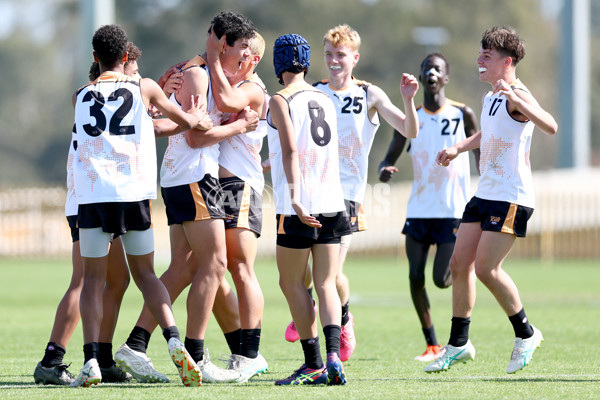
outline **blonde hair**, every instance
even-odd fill
[[[361,43],[360,37],[357,31],[352,28],[346,24],[342,24],[344,25],[339,25],[329,30],[325,35],[323,39],[323,43],[324,45],[328,42],[332,44],[335,48],[343,45],[347,45],[355,51],[358,51]]]
[[[251,51],[253,55],[258,55],[262,59],[265,49],[265,42],[263,37],[257,32],[255,32],[255,36],[250,40],[249,45],[250,51]]]

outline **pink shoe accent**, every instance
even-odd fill
[[[354,332],[354,320],[353,315],[349,312],[349,319],[346,325],[341,326],[340,347],[340,360],[343,362],[347,361],[351,356],[355,349],[357,343],[356,338]]]
[[[288,325],[285,331],[285,339],[289,342],[295,342],[299,340],[300,338],[295,325],[294,321],[291,321]],[[313,299],[315,314],[319,313],[318,312],[318,306],[314,300]]]
[[[299,339],[299,335],[296,329],[296,327],[294,321],[291,321],[288,325],[285,331],[285,339],[290,342],[295,342]]]

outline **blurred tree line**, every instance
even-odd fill
[[[203,52],[210,18],[222,10],[227,9],[243,13],[252,20],[268,44],[265,55],[257,70],[272,94],[280,89],[274,75],[272,63],[272,44],[280,34],[297,33],[308,39],[312,47],[311,67],[306,80],[313,82],[327,77],[322,55],[322,37],[328,29],[338,24],[347,23],[356,29],[362,37],[361,58],[354,72],[357,77],[380,86],[400,108],[404,108],[399,91],[399,82],[402,71],[418,75],[420,63],[430,48],[416,44],[412,36],[414,27],[444,27],[449,33],[449,41],[437,49],[449,59],[451,79],[446,91],[447,97],[466,103],[479,114],[482,95],[490,86],[478,81],[476,60],[483,31],[495,25],[512,25],[525,41],[527,54],[518,68],[518,75],[531,90],[541,104],[558,118],[557,60],[561,20],[545,11],[546,0],[456,0],[451,2],[440,0],[304,0],[288,1],[266,0],[118,0],[116,4],[116,23],[121,24],[143,53],[139,62],[141,75],[156,79],[171,65]],[[32,39],[27,25],[18,25],[12,33],[0,40],[0,68],[4,77],[0,82],[0,187],[64,183],[66,158],[73,120],[71,94],[83,85],[81,71],[87,71],[89,65],[79,65],[76,53],[79,45],[81,17],[78,0],[56,0],[45,4],[45,20],[53,28],[42,38]],[[555,167],[556,139],[537,133],[531,158],[534,169],[546,169]],[[377,134],[371,156],[371,181],[376,179],[376,167],[387,149],[393,130],[383,122]],[[397,164],[400,169],[399,179],[412,179],[410,158],[403,155]],[[592,86],[599,87],[600,54],[592,53]],[[600,6],[593,1],[593,39],[598,38]],[[593,116],[594,148],[600,147],[600,117]],[[167,142],[162,139],[158,143],[161,157]],[[592,90],[594,101],[598,105],[600,91]],[[421,89],[416,98],[417,105],[422,101]]]

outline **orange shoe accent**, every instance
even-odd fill
[[[422,355],[415,357],[415,360],[418,361],[430,362],[435,360],[440,357],[441,354],[440,351],[443,347],[440,345],[428,345],[425,351]]]

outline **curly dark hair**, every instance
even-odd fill
[[[113,24],[111,25],[105,25],[99,28],[95,33],[92,40],[92,46],[100,63],[107,66],[111,66],[123,58],[127,51],[128,43],[128,38],[126,32],[118,25]]]
[[[138,60],[142,53],[142,51],[132,42],[128,42],[127,50],[128,56],[128,61],[123,65],[127,68],[128,63],[133,62]],[[98,63],[94,61],[91,65],[88,73],[88,77],[90,81],[96,80],[100,75],[100,67]]]
[[[256,30],[252,21],[244,15],[230,11],[223,11],[212,18],[208,32],[210,35],[211,29],[219,39],[225,34],[228,46],[233,46],[236,41],[241,38],[248,39],[253,38]]]
[[[128,42],[127,51],[128,57],[128,61],[123,65],[127,68],[128,63],[136,61],[141,57],[142,51],[132,42]],[[88,77],[90,81],[96,80],[100,75],[100,67],[98,63],[94,61],[91,65],[88,73]]]
[[[496,26],[484,32],[481,42],[481,47],[486,50],[495,50],[499,52],[503,55],[512,58],[513,65],[518,65],[516,64],[525,57],[525,48],[523,42],[518,36],[515,30],[511,27],[503,26],[505,27],[498,27]]]
[[[132,42],[128,42],[127,49],[128,56],[128,60],[125,64],[127,67],[127,63],[131,62],[136,61],[141,57],[142,53],[142,51]]]
[[[88,73],[88,77],[90,81],[95,81],[100,75],[100,67],[98,63],[99,62],[94,61],[91,65]]]

